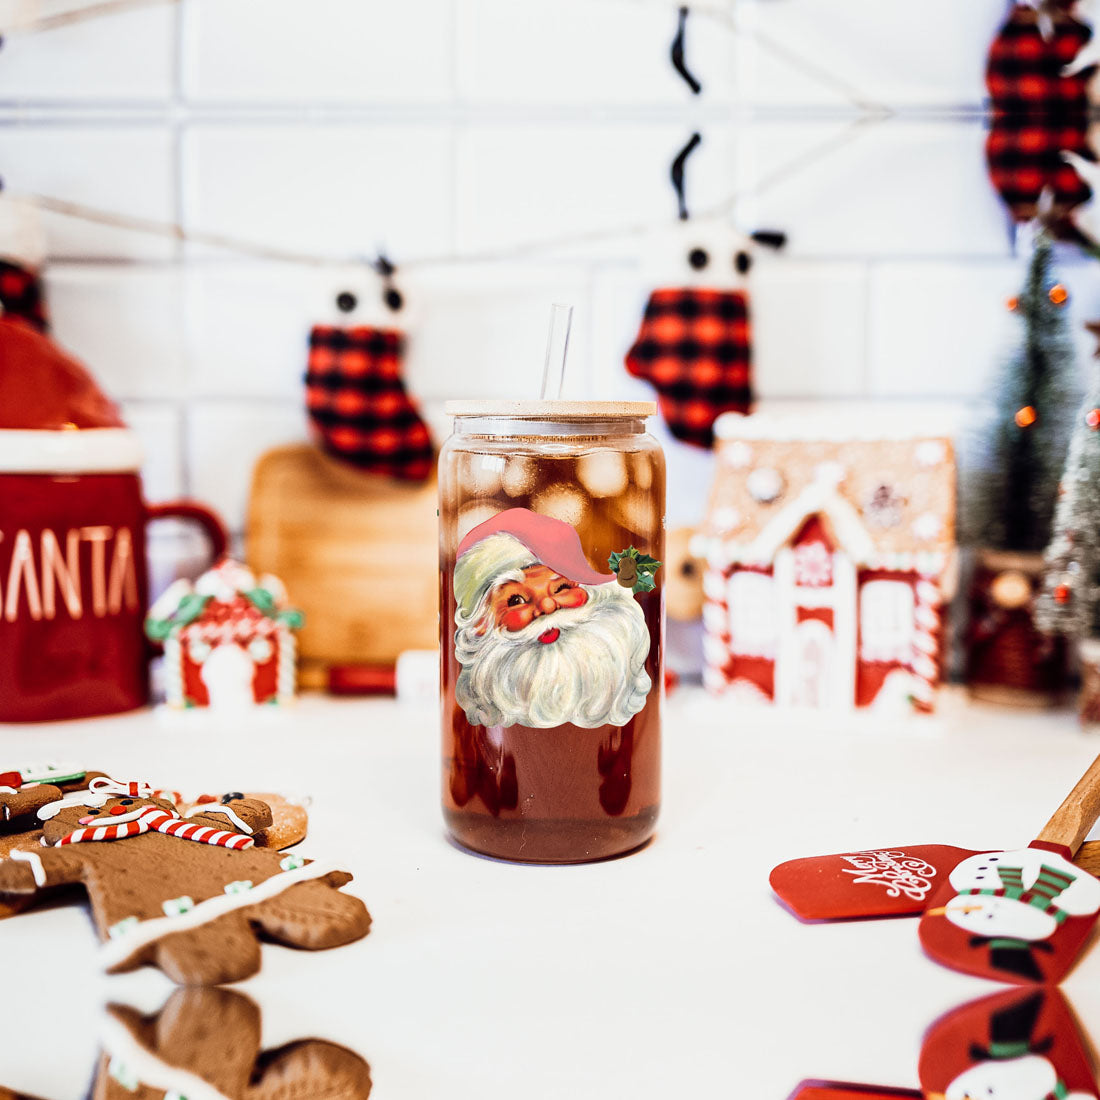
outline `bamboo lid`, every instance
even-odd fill
[[[636,401],[513,400],[452,400],[445,403],[444,410],[447,415],[459,417],[471,416],[500,416],[521,419],[556,420],[605,419],[618,417],[643,418],[657,415],[656,402]]]

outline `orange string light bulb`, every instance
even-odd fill
[[[1068,298],[1068,292],[1065,286],[1059,283],[1052,286],[1048,293],[1048,297],[1053,304],[1060,306],[1064,304]]]
[[[1031,427],[1036,421],[1038,417],[1035,407],[1028,405],[1019,409],[1015,414],[1014,419],[1017,426],[1023,429]]]

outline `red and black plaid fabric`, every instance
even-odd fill
[[[400,373],[404,342],[402,332],[362,326],[350,328],[315,326],[311,331],[306,386],[307,408],[325,451],[369,472],[411,480],[425,480],[433,469],[433,451],[428,430],[407,393]]]
[[[1064,0],[1051,9],[1052,33],[1048,39],[1042,35],[1034,8],[1016,4],[990,47],[985,78],[991,101],[992,122],[985,148],[990,179],[1016,221],[1030,221],[1039,211],[1040,197],[1046,190],[1049,198],[1048,229],[1061,238],[1076,236],[1068,214],[1091,197],[1091,190],[1061,154],[1068,150],[1090,160],[1096,160],[1087,138],[1089,119],[1088,85],[1096,66],[1067,77],[1062,71],[1091,38],[1091,30],[1068,15],[1072,0]]]
[[[741,292],[694,288],[655,290],[649,298],[638,337],[626,356],[627,372],[652,384],[658,390],[658,404],[672,434],[683,441],[707,448],[714,446],[713,423],[719,414],[729,411],[747,413],[751,405],[751,346],[747,296]]]
[[[5,315],[18,317],[26,321],[40,332],[48,333],[48,326],[40,279],[35,272],[11,262],[0,260],[0,304]]]

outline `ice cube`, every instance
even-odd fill
[[[623,527],[634,533],[636,540],[635,545],[644,546],[657,532],[656,500],[651,493],[631,489],[617,499],[613,509],[616,520]]]
[[[639,489],[648,490],[653,484],[654,457],[647,453],[638,453],[633,456],[631,473],[633,482]]]
[[[510,497],[517,497],[523,495],[531,490],[535,483],[537,471],[535,460],[530,457],[517,457],[507,457],[501,479],[504,490]]]
[[[577,489],[565,484],[558,484],[551,486],[536,496],[533,503],[535,511],[561,520],[577,527],[583,519],[586,509],[586,499]]]
[[[582,485],[595,497],[607,497],[619,494],[626,488],[627,480],[626,458],[620,453],[613,451],[598,451],[581,457],[577,464],[577,474]]]
[[[481,501],[474,501],[463,506],[459,514],[457,528],[457,539],[459,543],[463,540],[470,531],[493,516],[504,510],[501,504],[495,502]]]
[[[502,455],[472,453],[468,455],[462,476],[463,488],[469,496],[495,496],[501,489],[501,476],[505,466],[506,458]]]

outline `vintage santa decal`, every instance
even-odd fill
[[[634,594],[653,589],[652,575],[660,563],[632,548],[612,556],[613,573],[596,573],[585,557],[577,531],[562,521],[518,507],[501,513],[473,529],[460,543],[454,572],[455,616],[455,656],[461,668],[456,685],[456,699],[471,724],[492,727],[519,725],[545,729],[571,723],[581,727],[620,726],[644,708],[652,683],[645,667],[651,642],[643,611]]]

